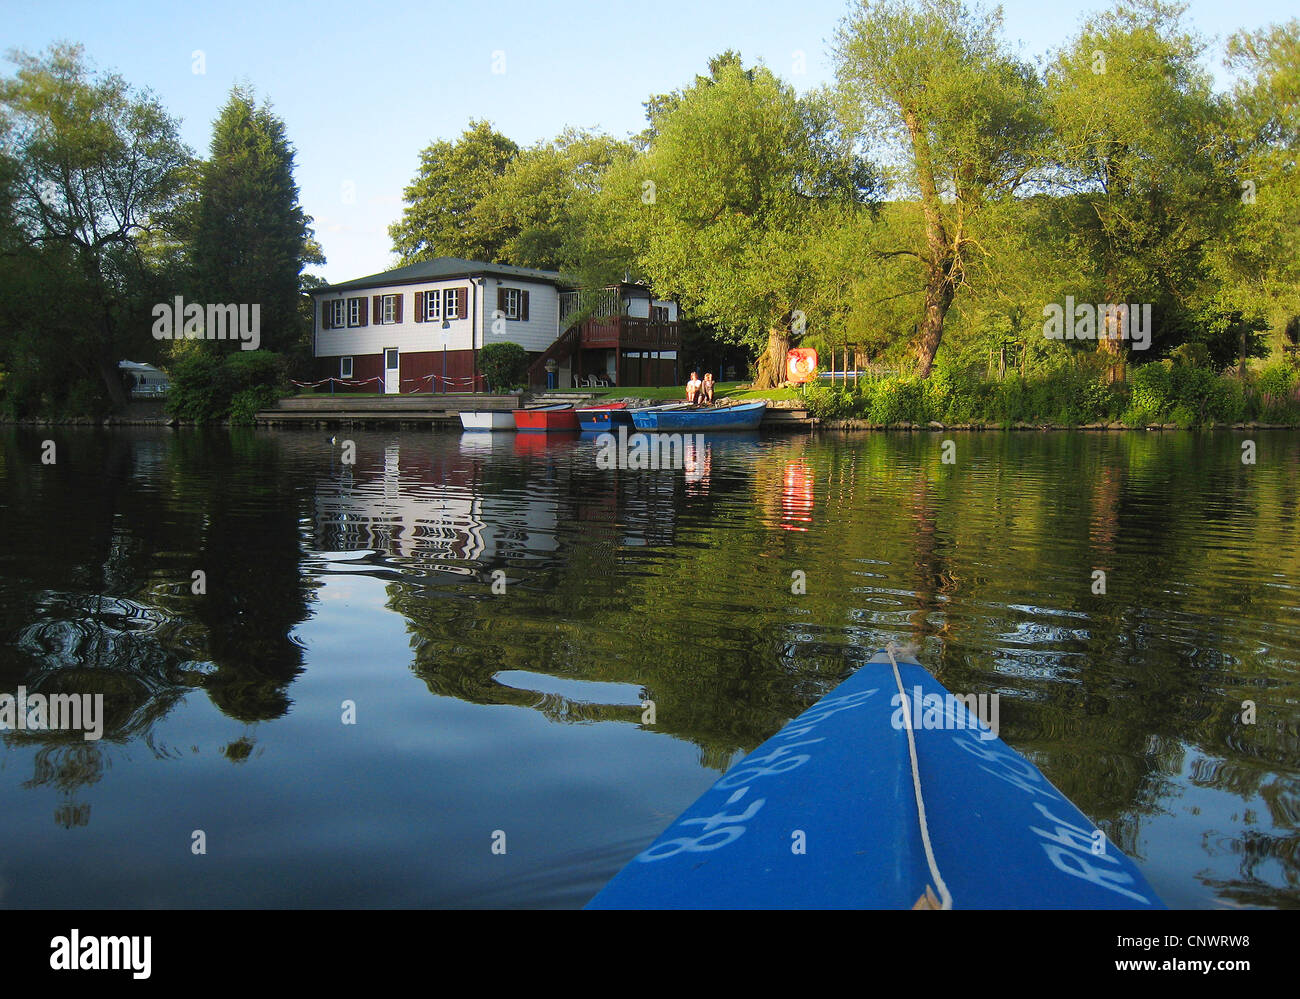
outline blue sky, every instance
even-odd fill
[[[151,88],[182,123],[182,136],[197,152],[206,153],[212,122],[235,82],[251,83],[284,120],[297,152],[297,176],[304,208],[312,217],[329,263],[317,271],[333,282],[383,270],[393,261],[386,227],[400,215],[402,190],[415,174],[419,151],[435,139],[456,137],[470,118],[486,118],[522,146],[550,138],[569,125],[601,129],[622,136],[644,127],[642,103],[648,95],[678,88],[704,69],[709,56],[730,47],[764,63],[802,89],[830,80],[827,44],[848,8],[848,1],[705,0],[425,3],[392,0],[379,4],[229,0],[176,5],[175,0],[48,2],[1,0],[5,46],[39,52],[55,41],[81,42],[95,66],[120,72],[132,85]],[[1042,55],[1071,37],[1085,13],[1107,4],[1057,6],[1045,0],[1014,0],[1003,5],[1006,38],[1027,59]],[[1200,33],[1221,43],[1231,32],[1285,21],[1296,14],[1291,2],[1191,2],[1188,19]],[[804,53],[804,71],[796,74],[796,52]],[[204,73],[195,73],[196,52],[202,52]]]

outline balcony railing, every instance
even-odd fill
[[[562,328],[567,318],[581,312],[594,317],[610,317],[625,314],[626,306],[617,288],[596,288],[561,292],[559,298],[560,321]]]
[[[623,316],[614,316],[601,319],[590,319],[582,324],[580,346],[584,348],[618,348],[628,350],[663,351],[680,349],[680,331],[677,323]]]

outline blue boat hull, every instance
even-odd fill
[[[633,425],[630,413],[627,409],[578,411],[580,429],[585,432],[608,432],[620,425],[629,426]]]
[[[635,857],[587,906],[594,909],[805,908],[911,909],[935,883],[923,847],[900,697],[892,667],[883,652],[735,766],[642,853]],[[1134,864],[1032,765],[999,739],[918,664],[898,662],[907,703],[921,705],[914,724],[921,787],[936,866],[951,895],[953,909],[1160,909],[1164,907]],[[936,694],[944,712],[929,712]]]
[[[756,403],[710,409],[696,409],[690,408],[659,410],[651,409],[631,411],[633,423],[637,429],[649,431],[698,433],[702,432],[754,430],[758,428],[766,408],[766,403]]]

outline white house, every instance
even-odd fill
[[[530,383],[545,384],[546,361],[555,361],[558,386],[597,376],[623,384],[633,360],[652,347],[659,365],[636,364],[637,379],[660,374],[665,360],[675,366],[678,341],[676,304],[652,299],[647,289],[637,285],[618,285],[609,301],[601,300],[609,314],[577,321],[577,308],[568,308],[576,324],[562,327],[561,296],[573,307],[579,295],[560,273],[443,257],[314,290],[315,326],[313,345],[316,379],[338,379],[335,389],[397,393],[486,390],[478,363],[478,352],[489,343],[512,342],[521,345],[531,356]],[[649,383],[634,379],[626,384]]]

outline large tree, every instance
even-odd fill
[[[473,231],[481,234],[486,244],[500,248],[495,260],[520,266],[555,270],[584,271],[590,251],[587,235],[589,227],[601,225],[601,220],[593,215],[593,203],[606,173],[614,164],[629,161],[633,151],[631,144],[602,134],[569,129],[555,139],[521,151],[492,182],[471,213]]]
[[[126,401],[116,362],[149,346],[146,267],[140,243],[151,234],[174,224],[175,212],[185,194],[190,152],[180,141],[177,124],[150,94],[133,91],[119,75],[94,72],[79,46],[60,46],[39,57],[17,52],[10,57],[19,67],[14,77],[0,81],[0,149],[10,167],[7,211],[10,217],[11,269],[25,275],[7,303],[6,324],[28,347],[19,362],[59,373],[65,382],[92,376],[116,406]],[[22,287],[40,297],[19,296]]]
[[[196,294],[205,302],[260,304],[262,349],[285,351],[300,343],[307,331],[299,310],[303,264],[324,262],[310,231],[310,220],[301,209],[294,174],[294,154],[283,123],[266,103],[258,106],[252,91],[236,86],[214,124],[209,159],[202,165],[199,196],[190,248]]]
[[[1241,74],[1233,93],[1231,132],[1237,153],[1237,194],[1242,207],[1236,214],[1237,228],[1220,247],[1215,260],[1228,292],[1243,305],[1252,301],[1271,313],[1275,328],[1300,325],[1300,173],[1295,154],[1300,145],[1300,20],[1291,22],[1233,36],[1228,43],[1228,64]]]
[[[1180,24],[1182,8],[1151,0],[1123,0],[1114,9],[1092,16],[1047,69],[1047,89],[1053,133],[1051,183],[1063,200],[1059,230],[1082,259],[1091,263],[1093,280],[1075,291],[1078,299],[1110,303],[1151,303],[1158,310],[1156,344],[1165,347],[1185,336],[1200,281],[1204,280],[1206,251],[1222,236],[1240,205],[1227,158],[1227,119],[1201,60],[1204,44]],[[1098,349],[1108,355],[1112,377],[1122,377],[1127,347],[1119,338],[1098,337]]]
[[[737,53],[728,52],[710,62],[710,72],[681,92],[652,99],[647,105],[650,121],[645,153],[613,174],[605,189],[610,217],[620,220],[625,243],[635,250],[639,268],[661,295],[675,296],[695,316],[714,324],[725,338],[761,353],[757,385],[766,387],[780,380],[790,339],[823,318],[819,309],[828,297],[819,285],[828,275],[811,260],[824,251],[823,239],[862,212],[872,192],[873,175],[835,133],[824,94],[801,98],[763,66],[744,68]]]
[[[486,121],[472,121],[457,142],[436,141],[421,151],[419,170],[413,182],[404,191],[406,207],[400,220],[388,228],[396,252],[405,264],[442,255],[474,260],[497,261],[502,257],[506,235],[483,224],[485,220],[474,211],[519,152],[518,146]]]
[[[1033,69],[1008,54],[1000,37],[1001,16],[954,0],[883,0],[877,4],[860,0],[838,30],[835,53],[839,94],[846,119],[892,169],[892,197],[918,203],[915,237],[892,250],[915,260],[921,299],[914,350],[921,377],[929,374],[942,339],[946,314],[966,280],[971,254],[977,252],[971,224],[988,201],[1011,195],[1024,181],[1035,161],[1043,132],[1038,81]]]

